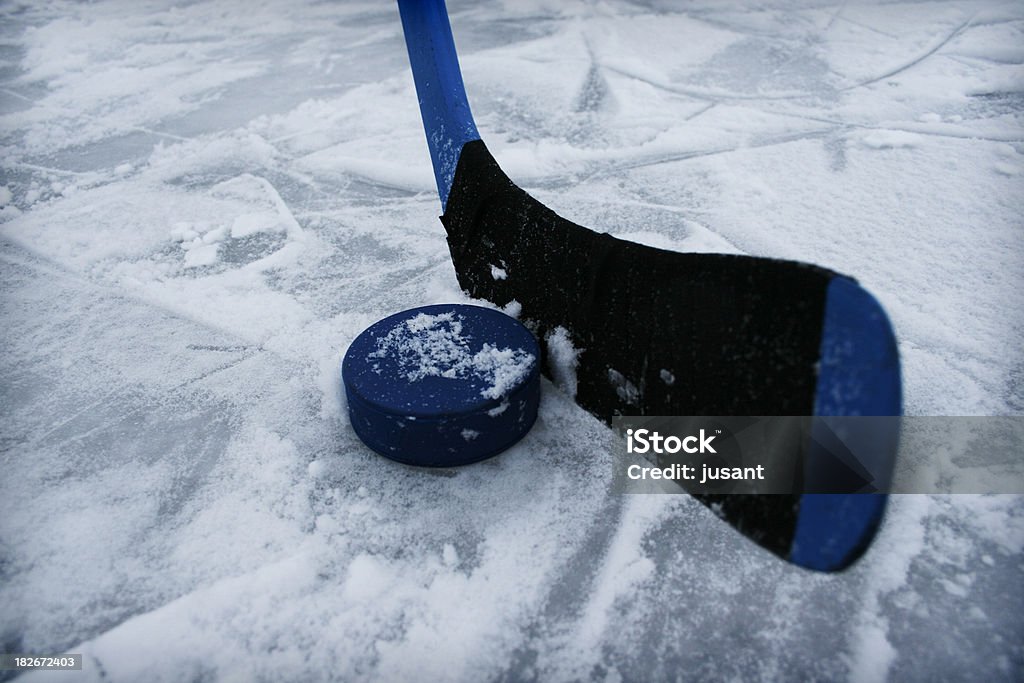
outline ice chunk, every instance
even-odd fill
[[[555,384],[571,397],[575,397],[577,389],[577,377],[576,372],[579,362],[579,355],[583,349],[578,349],[574,346],[569,333],[564,327],[559,326],[550,332],[545,339],[547,347],[549,366],[551,370]]]

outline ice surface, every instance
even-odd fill
[[[612,496],[608,430],[547,383],[536,427],[519,444],[493,460],[452,471],[417,470],[380,458],[361,445],[346,420],[337,367],[348,344],[366,326],[396,310],[463,300],[450,263],[396,7],[381,2],[14,2],[0,3],[0,453],[0,642],[6,652],[82,652],[85,680],[868,680],[1020,680],[1024,675],[1024,503],[1016,496],[895,496],[875,545],[854,568],[836,577],[813,574],[777,561],[686,496]],[[1024,125],[1024,7],[1018,2],[623,2],[453,2],[452,22],[478,127],[505,171],[539,199],[576,222],[663,248],[752,254],[815,262],[855,276],[883,302],[898,330],[909,414],[1018,414],[1024,411]],[[546,342],[571,370],[571,339]]]

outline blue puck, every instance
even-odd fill
[[[529,431],[536,419],[540,394],[540,350],[536,339],[520,322],[496,310],[463,304],[445,304],[414,308],[390,316],[370,326],[353,341],[342,362],[342,374],[352,426],[360,439],[375,451],[391,459],[411,465],[441,467],[464,465],[486,459],[512,446]]]

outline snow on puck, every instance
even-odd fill
[[[372,449],[391,459],[411,465],[448,467],[472,463],[492,456],[512,446],[528,432],[536,418],[540,394],[539,369],[540,349],[533,335],[518,321],[496,310],[463,304],[446,304],[421,307],[394,314],[370,326],[353,341],[342,362],[342,374],[351,422],[358,437]]]

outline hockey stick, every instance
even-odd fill
[[[852,279],[813,265],[749,256],[679,253],[643,246],[589,230],[560,217],[511,182],[484,146],[471,117],[444,0],[398,0],[401,16],[452,257],[460,284],[470,295],[502,306],[517,301],[523,318],[542,340],[563,329],[578,350],[576,403],[609,423],[614,415],[794,415],[799,416],[900,415],[901,383],[896,343],[887,317],[874,298]],[[825,571],[841,570],[861,554],[871,541],[885,508],[885,495],[820,494],[697,496],[747,536],[797,565]],[[895,432],[876,439],[880,458],[891,464],[896,452]],[[811,445],[804,467],[808,479],[825,466]]]

